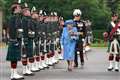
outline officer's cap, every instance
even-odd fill
[[[79,9],[74,9],[73,14],[73,16],[81,16],[82,14],[81,10]]]

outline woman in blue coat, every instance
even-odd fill
[[[73,20],[67,20],[65,23],[65,28],[64,26],[61,38],[61,43],[63,51],[63,56],[64,60],[67,60],[68,64],[68,71],[72,71],[74,64],[75,49],[75,47],[76,41],[78,37],[73,34],[77,33],[77,31],[76,27],[72,27],[75,25],[74,24]]]

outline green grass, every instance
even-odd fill
[[[91,47],[106,47],[104,43],[93,43],[92,42]]]

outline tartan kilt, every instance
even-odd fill
[[[45,53],[49,53],[49,45],[47,43],[46,47],[46,51],[48,52]]]
[[[34,55],[33,50],[33,39],[29,39],[27,42],[26,47],[27,52],[26,53],[28,58],[29,58],[33,57],[33,53]]]
[[[16,44],[15,46],[16,42],[10,42],[8,45],[8,50],[6,58],[7,61],[20,61],[21,59],[21,52],[20,45],[16,46]]]
[[[34,55],[39,56],[39,44],[36,44],[34,52]]]
[[[55,47],[54,48],[54,44],[50,44],[50,50],[53,51],[54,51]]]
[[[44,53],[44,44],[40,44],[40,51],[43,55]]]

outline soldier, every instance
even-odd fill
[[[22,75],[21,77],[17,72],[17,64],[19,60],[20,62],[21,58],[21,42],[22,34],[23,30],[21,24],[21,5],[20,4],[21,0],[19,0],[19,1],[14,3],[11,8],[12,12],[12,15],[9,22],[9,28],[8,26],[9,30],[8,33],[9,31],[9,43],[7,57],[7,61],[10,61],[11,65],[11,80],[17,80],[24,79]]]
[[[93,37],[92,32],[91,24],[90,20],[86,20],[85,22],[86,30],[87,33],[86,34],[84,45],[85,45],[85,51],[90,51],[91,50],[90,45]]]
[[[75,67],[78,67],[78,63],[77,52],[79,52],[81,65],[82,67],[84,64],[84,54],[83,47],[83,43],[85,39],[86,34],[86,30],[85,23],[81,20],[80,20],[82,12],[81,14],[81,11],[79,9],[75,9],[73,13],[75,25],[76,28],[77,26],[77,30],[79,34],[79,40],[77,42],[76,47],[75,58],[75,62],[74,60],[75,64]]]
[[[119,63],[120,49],[120,42],[119,44],[120,38],[120,21],[117,25],[116,22],[118,18],[118,16],[115,12],[114,14],[113,12],[112,16],[111,20],[112,19],[109,23],[107,29],[108,30],[104,33],[104,37],[108,38],[109,43],[108,47],[109,59],[109,64],[108,71],[112,71],[114,68],[116,72],[119,72]],[[115,64],[113,68],[113,61]]]
[[[52,26],[51,28],[52,24],[51,26],[52,19],[52,15],[50,15],[46,18],[47,26],[46,24],[47,30],[47,47],[46,45],[47,49],[47,57],[46,64],[50,66],[54,65],[53,64],[52,59],[51,61],[52,56],[51,45],[51,41],[52,37],[51,39],[52,33],[51,35],[52,31]]]
[[[47,16],[46,12],[43,12],[43,16],[40,17],[43,18],[41,22],[42,22],[41,25],[41,40],[40,49],[42,54],[41,57],[41,63],[44,68],[48,68],[48,65],[46,63],[47,53],[46,55],[47,51],[47,46],[46,48],[47,44],[47,41],[46,43],[47,39],[47,22],[44,20],[48,17]]]
[[[34,61],[33,46],[33,41],[35,37],[35,29],[32,23],[32,20],[30,10],[28,7],[27,3],[25,3],[23,9],[23,15],[22,24],[24,31],[24,38],[23,43],[24,41],[23,48],[22,62],[23,66],[23,74],[26,76],[30,76],[28,75],[33,76],[34,74],[33,73],[34,71],[38,71],[39,70],[35,68],[34,65]]]
[[[38,19],[39,17],[37,11],[35,7],[33,7],[31,11],[32,17],[32,25],[35,29],[35,33],[34,44],[35,44],[34,47],[35,45],[34,50],[34,56],[35,60],[34,65],[35,63],[35,68],[38,70],[40,70],[41,67],[39,67],[40,58],[39,51],[39,28]]]
[[[39,46],[40,58],[39,67],[40,69],[44,69],[47,65],[45,65],[44,57],[43,52],[44,54],[44,47],[43,49],[44,45],[44,40],[45,32],[44,34],[45,28],[44,26],[43,28],[44,22],[43,10],[40,10],[39,13],[39,34],[40,32],[39,37],[40,35],[39,39],[40,37],[39,42]]]
[[[59,31],[59,36],[62,36],[62,32],[64,27],[64,21],[63,17],[59,17],[59,29],[60,33]],[[61,45],[59,48],[59,53],[58,51],[59,55],[59,59],[62,60],[63,58],[63,52],[61,48]],[[60,44],[59,43],[59,45],[60,45]]]
[[[52,52],[51,55],[51,60],[53,64],[58,62],[57,56],[58,54],[58,50],[57,52],[58,46],[57,45],[59,41],[59,40],[58,36],[59,38],[58,34],[59,36],[59,32],[58,19],[57,12],[53,12],[53,15],[51,15],[51,27],[50,25],[51,31],[51,42],[50,51]]]

